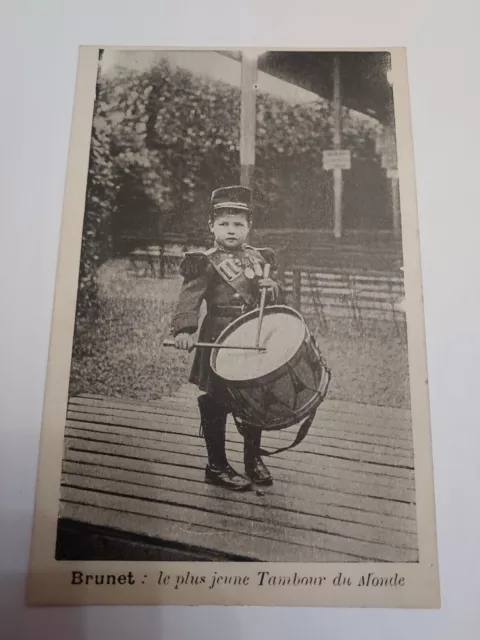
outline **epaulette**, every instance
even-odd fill
[[[203,275],[206,271],[209,263],[207,256],[210,252],[194,251],[186,252],[180,267],[180,272],[184,279],[188,281]]]

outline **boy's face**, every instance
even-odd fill
[[[244,213],[230,211],[218,214],[213,223],[210,223],[210,228],[215,237],[215,241],[220,245],[228,249],[234,249],[239,247],[246,241],[251,225]]]

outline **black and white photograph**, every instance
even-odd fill
[[[73,602],[75,585],[91,594],[116,579],[107,566],[134,566],[189,567],[182,577],[188,603],[195,604],[195,579],[220,582],[204,602],[242,604],[241,597],[215,595],[223,586],[233,590],[245,565],[254,577],[249,587],[309,588],[350,567],[357,586],[378,587],[379,593],[351,597],[386,599],[391,607],[408,600],[400,588],[426,558],[431,571],[426,581],[436,602],[436,550],[421,289],[409,138],[401,172],[400,150],[410,126],[397,111],[397,94],[408,105],[402,68],[396,72],[392,50],[200,50],[88,47],[88,84],[79,65],[78,90],[91,86],[93,95],[77,97],[73,124],[51,349],[63,354],[50,357],[37,497],[37,521],[48,494],[49,531],[33,535],[48,540],[48,564],[68,576],[55,589],[69,591]],[[33,542],[32,563],[42,567],[40,545]],[[88,140],[75,129],[80,107]],[[67,205],[73,179],[77,182],[75,208]],[[101,563],[103,574],[81,569]],[[323,598],[310,593],[306,605]]]

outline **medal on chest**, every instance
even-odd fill
[[[250,280],[254,278],[255,277],[255,273],[253,269],[250,265],[248,265],[244,268],[243,272],[246,278]]]
[[[235,259],[231,257],[227,257],[219,263],[217,267],[223,278],[229,282],[234,280],[241,275],[242,271],[242,265],[240,260]]]
[[[255,278],[261,278],[263,275],[262,261],[254,256],[246,255],[237,256],[229,255],[218,263],[217,268],[224,279],[229,282],[237,279],[242,274],[248,280],[252,280]]]
[[[246,256],[244,260],[244,273],[245,277],[249,279],[260,278],[263,274],[263,270],[262,265],[260,260],[254,256]]]
[[[229,254],[225,252],[215,251],[208,256],[211,265],[223,280],[231,286],[240,297],[242,297],[247,305],[253,305],[256,300],[256,287],[252,287],[250,284],[256,276],[256,268],[254,262],[255,258],[244,251]],[[258,264],[262,273],[261,264]]]

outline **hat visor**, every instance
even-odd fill
[[[242,203],[234,202],[226,202],[222,203],[214,204],[213,208],[216,212],[216,210],[225,209],[237,209],[243,211],[250,211],[250,207],[247,205]]]

